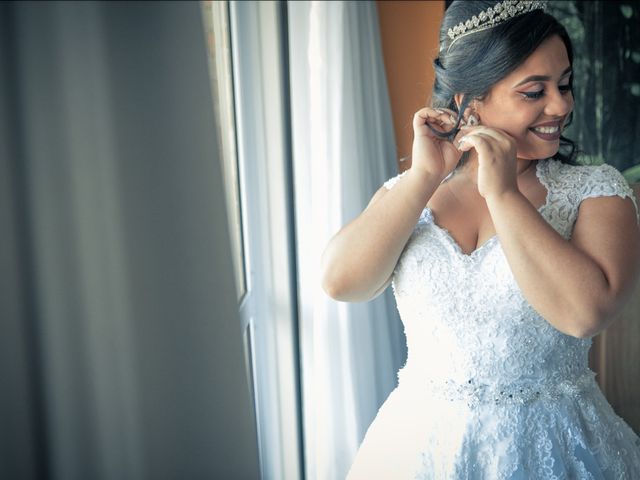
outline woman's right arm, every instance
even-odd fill
[[[379,294],[387,286],[399,258],[425,206],[443,179],[453,170],[461,154],[450,142],[438,138],[426,127],[426,122],[443,131],[453,123],[451,112],[424,108],[415,114],[413,121],[414,137],[412,152],[412,165],[409,171],[398,180],[394,187],[388,190],[384,186],[378,190],[362,213],[333,236],[322,255],[322,287],[329,296],[339,301],[360,302],[367,301]]]
[[[393,188],[387,191],[386,187],[382,187],[377,191],[364,211],[344,227],[331,239],[322,256],[322,268],[323,272],[322,285],[326,293],[336,300],[354,302],[367,301],[381,292],[388,283],[401,253],[415,226],[424,207],[439,185],[441,180],[435,176],[411,169],[397,183]]]

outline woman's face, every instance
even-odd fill
[[[516,139],[518,158],[535,160],[551,157],[558,151],[560,134],[573,108],[573,98],[569,88],[571,72],[571,67],[565,46],[560,36],[554,35],[545,40],[526,60],[523,64],[502,80],[494,85],[487,96],[475,105],[481,124],[503,130]]]

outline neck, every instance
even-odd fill
[[[516,168],[517,176],[523,175],[528,171],[534,167],[538,160],[534,160],[517,158],[516,161]],[[462,170],[466,170],[472,177],[475,177],[477,171],[478,163],[478,158],[476,153],[472,152],[468,159],[466,163],[462,168]]]
[[[525,173],[529,170],[535,165],[537,161],[535,160],[521,159],[517,159],[517,175],[519,176]]]

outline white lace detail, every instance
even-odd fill
[[[592,339],[580,339],[563,334],[542,318],[524,298],[513,277],[496,236],[470,254],[465,254],[446,231],[435,224],[430,210],[425,208],[395,268],[392,285],[407,337],[408,357],[406,364],[398,373],[399,389],[421,399],[419,403],[435,410],[428,417],[424,444],[420,449],[420,466],[412,479],[550,479],[640,479],[640,438],[614,412],[601,393],[588,366],[588,353]],[[582,200],[592,197],[614,195],[631,198],[637,207],[633,193],[618,171],[608,166],[569,166],[553,160],[538,161],[536,173],[548,192],[546,202],[538,211],[564,238],[569,238]],[[392,188],[401,176],[385,181],[385,187]]]
[[[634,193],[620,172],[610,165],[605,164],[598,166],[570,166],[557,161],[543,161],[537,169],[538,178],[548,191],[547,204],[542,211],[545,217],[563,237],[570,238],[581,202],[588,198],[607,196],[616,196],[632,199],[636,212],[636,216],[639,221],[637,200]]]

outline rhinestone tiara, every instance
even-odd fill
[[[491,28],[505,21],[523,14],[539,9],[545,10],[547,1],[504,0],[485,10],[465,21],[449,29],[447,33],[452,41],[447,52],[458,39],[471,34]]]

